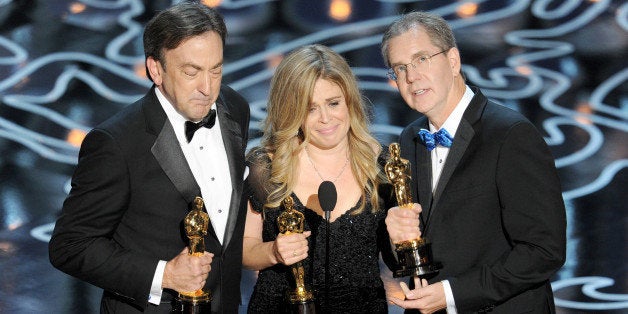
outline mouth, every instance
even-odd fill
[[[333,126],[333,127],[324,128],[322,129],[318,129],[317,132],[323,135],[325,135],[333,133],[337,128],[337,126]]]
[[[429,90],[425,89],[419,89],[414,91],[413,90],[413,95],[421,95],[427,92]]]
[[[196,114],[201,116],[201,118],[205,116],[212,108],[213,103],[208,100],[202,99],[194,99],[189,102],[189,105],[191,105],[190,109],[194,111]]]
[[[195,105],[203,107],[208,107],[212,105],[214,103],[209,99],[193,99],[192,101]]]

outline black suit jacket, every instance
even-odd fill
[[[489,311],[493,313],[544,313],[555,312],[549,278],[564,264],[566,247],[566,220],[560,185],[553,157],[542,137],[534,126],[518,112],[491,102],[476,88],[472,88],[475,94],[460,123],[436,188],[432,194],[431,159],[430,153],[416,135],[421,128],[429,129],[427,117],[420,118],[404,129],[400,138],[401,155],[412,163],[413,195],[423,207],[421,226],[423,236],[432,242],[433,259],[443,264],[443,269],[430,282],[449,279],[457,308],[460,313]]]
[[[182,227],[182,222],[194,197],[200,195],[200,188],[194,178],[176,138],[174,130],[157,98],[153,87],[143,98],[129,106],[88,133],[81,147],[78,164],[72,179],[72,190],[64,203],[62,212],[56,224],[49,246],[50,260],[54,266],[67,273],[104,289],[101,309],[108,312],[129,313],[144,311],[151,312],[163,312],[171,307],[166,303],[176,292],[165,289],[160,307],[148,304],[148,295],[158,261],[173,259],[188,243]],[[244,156],[248,139],[249,107],[247,101],[229,87],[222,86],[217,102],[219,120],[228,160],[233,189],[224,241],[221,245],[211,225],[205,240],[206,250],[215,254],[205,288],[213,293],[212,312],[236,313],[239,305],[241,268],[242,242],[247,203],[242,197],[245,162]]]

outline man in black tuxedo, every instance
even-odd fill
[[[181,291],[210,290],[213,296],[211,307],[214,313],[236,313],[239,305],[243,230],[247,204],[242,195],[243,183],[246,173],[244,155],[248,139],[249,107],[246,100],[230,88],[221,84],[226,27],[223,19],[216,11],[201,4],[183,2],[157,14],[147,25],[143,36],[147,71],[154,85],[146,95],[91,131],[83,142],[79,156],[79,162],[72,179],[72,189],[64,204],[49,245],[50,261],[60,270],[104,289],[100,312],[115,313],[170,313],[172,299]],[[205,240],[206,252],[201,256],[189,256],[182,222],[195,196],[202,196],[211,220]],[[207,123],[202,127],[191,124],[199,121]]]
[[[466,85],[461,70],[461,58],[452,32],[444,19],[430,13],[414,12],[405,15],[391,25],[383,37],[382,50],[385,61],[390,68],[389,75],[396,83],[402,97],[409,106],[424,115],[405,128],[400,136],[401,156],[411,162],[414,199],[420,202],[411,210],[396,207],[390,210],[386,220],[391,239],[395,242],[417,238],[422,235],[432,242],[433,260],[444,265],[438,274],[427,280],[414,280],[416,288],[412,290],[401,284],[407,300],[392,298],[393,302],[405,308],[419,309],[424,314],[446,309],[448,313],[490,312],[495,313],[554,313],[555,309],[549,278],[564,264],[566,247],[566,218],[559,180],[552,155],[538,130],[519,113],[488,100],[479,89]]]

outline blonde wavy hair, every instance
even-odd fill
[[[326,46],[316,44],[298,48],[285,57],[279,65],[271,81],[267,111],[267,116],[262,123],[264,134],[261,140],[261,146],[271,155],[270,180],[272,188],[265,203],[264,208],[277,208],[283,199],[290,195],[296,183],[297,170],[299,165],[298,155],[308,142],[308,137],[299,129],[306,118],[313,94],[315,84],[318,79],[324,79],[338,85],[343,93],[349,110],[350,124],[348,137],[350,154],[350,164],[356,180],[362,188],[361,205],[353,214],[363,212],[368,194],[374,212],[379,211],[379,197],[377,191],[379,184],[385,180],[378,165],[377,160],[380,144],[370,133],[365,104],[359,91],[355,76],[344,58]]]

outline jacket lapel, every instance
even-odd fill
[[[414,156],[409,158],[410,162],[413,163],[413,168],[412,179],[415,183],[415,193],[418,198],[414,201],[420,203],[422,208],[421,219],[421,230],[424,232],[427,221],[429,217],[432,200],[431,183],[432,172],[431,167],[431,160],[429,152],[418,136],[418,131],[422,128],[427,128],[428,122],[427,118],[422,117],[423,121],[413,130]]]
[[[151,151],[164,172],[168,176],[175,187],[181,194],[187,203],[191,203],[195,197],[200,195],[200,188],[196,182],[180,147],[173,128],[161,106],[157,98],[153,87],[149,93],[143,107],[147,124],[147,132],[156,134],[157,138],[151,148]]]
[[[440,179],[434,192],[432,209],[430,213],[434,213],[437,208],[440,199],[444,192],[447,185],[456,169],[460,163],[472,140],[475,135],[475,131],[473,125],[479,120],[487,102],[487,99],[478,88],[471,87],[475,95],[472,99],[463,116],[457,130],[453,143],[442,171]]]
[[[183,153],[180,147],[172,126],[170,122],[166,121],[154,144],[151,149],[152,152],[163,170],[177,189],[182,195],[187,203],[191,203],[195,196],[200,196],[200,189],[194,178]]]
[[[144,111],[146,116],[148,132],[158,135],[151,149],[151,151],[164,172],[169,178],[175,187],[181,194],[187,203],[191,204],[196,196],[201,196],[201,190],[193,175],[183,152],[180,146],[172,125],[161,107],[154,91],[154,86],[149,93],[148,101],[144,103]],[[216,233],[211,224],[209,224],[207,236],[218,240]],[[229,156],[229,149],[226,154]],[[231,159],[229,162],[231,167]],[[227,145],[227,140],[224,145]]]
[[[471,140],[475,133],[471,125],[466,120],[462,119],[459,125],[451,148],[448,154],[447,159],[443,168],[438,182],[433,194],[433,203],[437,204],[444,189],[463,156]]]
[[[232,110],[221,92],[221,94],[216,103],[219,109],[218,113],[222,136],[228,160],[232,186],[232,190],[229,213],[227,221],[223,243],[223,248],[227,247],[232,237],[235,228],[240,206],[243,183],[244,167],[240,166],[245,164],[245,162],[241,153],[243,145],[243,136],[241,133],[239,124],[233,118],[231,114]]]

